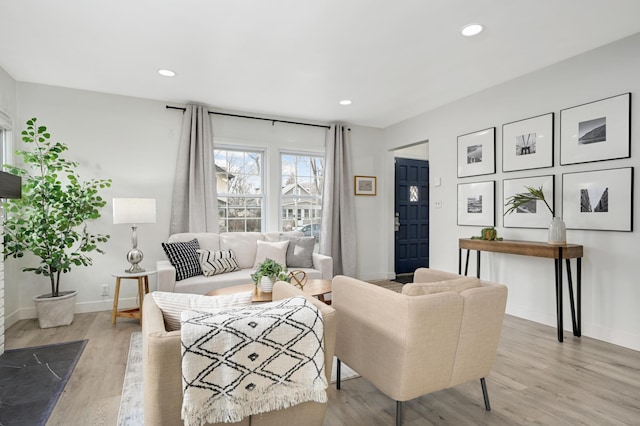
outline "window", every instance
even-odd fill
[[[255,149],[229,148],[214,149],[214,158],[216,170],[220,232],[261,232],[263,228],[264,209],[264,179],[263,170],[264,152]]]
[[[297,230],[301,231],[307,236],[313,236],[319,241],[322,212],[322,193],[324,173],[324,160],[323,156],[295,153],[281,153],[281,227],[282,231]]]

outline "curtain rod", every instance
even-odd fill
[[[289,121],[259,117],[250,116],[225,113],[209,111],[208,113],[211,114],[227,116],[241,118],[254,119],[256,120],[271,121],[273,126],[276,122],[292,124],[309,126],[325,128],[330,130],[330,126],[299,122]],[[186,111],[186,108],[182,107],[178,107],[167,105],[166,106],[167,109],[174,109],[179,110]]]

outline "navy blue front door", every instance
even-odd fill
[[[399,225],[395,233],[395,274],[413,273],[418,267],[429,267],[429,161],[396,158],[395,173],[395,204],[396,224],[399,220]]]

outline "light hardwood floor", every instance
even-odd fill
[[[469,383],[421,397],[404,404],[404,425],[517,425],[524,424],[547,425],[640,425],[640,353],[585,337],[575,338],[566,331],[564,344],[557,342],[555,329],[506,315],[495,367],[487,380],[492,409],[489,413],[484,410],[480,382]],[[137,320],[119,319],[115,327],[110,324],[110,312],[78,314],[72,326],[40,331],[35,320],[20,321],[6,331],[6,349],[83,339],[90,340],[47,425],[115,425],[117,417],[131,331],[141,330]],[[379,392],[362,378],[344,381],[340,392],[331,384],[329,392],[329,407],[324,426],[363,425],[394,425],[395,403]]]

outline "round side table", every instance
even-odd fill
[[[133,318],[138,318],[141,324],[142,316],[142,305],[145,294],[149,292],[149,276],[158,273],[154,270],[144,271],[135,273],[121,272],[113,273],[112,276],[116,278],[116,283],[113,306],[112,317],[112,324],[116,324],[116,317]],[[118,310],[118,305],[120,288],[120,284],[122,279],[136,280],[138,284],[138,290],[139,306],[135,308]]]

